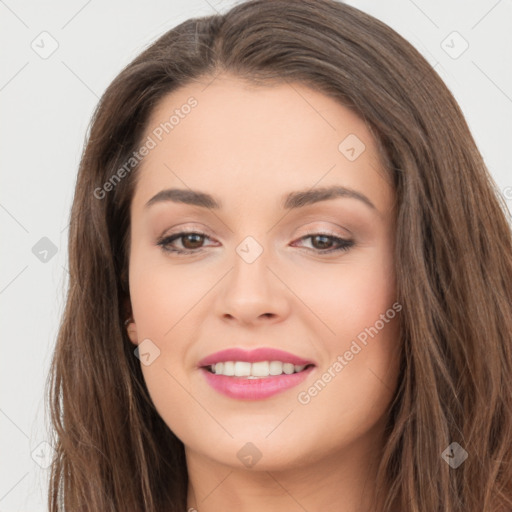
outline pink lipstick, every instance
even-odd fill
[[[250,351],[236,348],[231,348],[210,355],[202,359],[198,365],[208,384],[217,391],[229,397],[244,400],[256,400],[266,398],[296,386],[308,376],[315,366],[313,362],[284,351],[270,348],[261,348]]]

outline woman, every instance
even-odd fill
[[[70,287],[51,372],[51,410],[58,456],[52,467],[49,502],[50,510],[216,511],[220,510],[453,511],[512,511],[512,239],[506,211],[455,99],[432,68],[414,48],[388,26],[350,6],[329,0],[303,2],[254,0],[237,5],[225,14],[189,20],[163,35],[120,73],[104,94],[95,113],[79,172],[71,216],[69,247]]]

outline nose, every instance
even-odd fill
[[[265,250],[253,261],[247,259],[243,253],[235,254],[233,261],[233,266],[223,281],[216,303],[217,312],[223,319],[243,324],[276,323],[282,321],[288,316],[290,307],[290,292],[286,285],[285,281],[273,267]]]

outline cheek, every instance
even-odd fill
[[[384,413],[396,387],[399,362],[399,314],[397,310],[395,280],[391,257],[373,254],[373,258],[340,268],[340,272],[330,272],[330,279],[324,279],[325,285],[309,287],[308,300],[326,327],[321,338],[323,357],[313,387],[300,389],[303,393],[299,402],[307,412],[304,420],[311,422],[317,427],[316,420],[328,409],[333,420],[343,425],[359,426],[364,430]]]
[[[399,325],[398,316],[388,303],[381,308],[362,305],[360,311],[353,306],[354,316],[340,314],[338,322],[334,324],[337,336],[324,346],[329,355],[307,386],[300,387],[297,391],[296,423],[302,425],[301,429],[291,430],[286,434],[297,443],[302,443],[306,451],[327,452],[334,446],[349,445],[356,440],[369,434],[378,425],[382,426],[396,389],[399,369]],[[391,310],[386,322],[379,320],[380,313]]]
[[[157,356],[152,359],[150,364],[145,365],[141,358],[141,370],[152,401],[159,414],[171,429],[178,428],[183,423],[205,421],[200,410],[191,406],[191,397],[185,390],[188,386],[186,369],[183,362],[194,333],[193,328],[189,322],[193,315],[193,307],[205,293],[205,281],[194,277],[192,271],[176,268],[170,269],[168,264],[161,261],[149,263],[149,259],[135,254],[130,267],[130,289],[132,306],[136,322],[139,342],[149,339],[155,345],[148,345]],[[187,411],[186,420],[182,412]]]
[[[345,263],[336,267],[324,268],[297,279],[295,289],[310,309],[322,322],[318,333],[329,352],[346,350],[352,340],[367,328],[373,326],[392,305],[396,298],[394,272],[389,258],[375,251],[366,260],[355,258],[347,259]]]
[[[130,287],[131,301],[139,333],[147,337],[154,337],[162,342],[172,337],[174,333],[187,323],[186,315],[215,283],[215,276],[210,272],[202,272],[198,275],[197,268],[192,265],[179,265],[167,261],[165,257],[153,250],[149,251],[134,251],[130,266]]]

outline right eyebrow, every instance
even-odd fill
[[[152,205],[157,203],[170,201],[178,203],[182,203],[212,209],[219,209],[222,207],[222,203],[209,194],[202,192],[189,189],[173,189],[166,189],[159,192],[154,196],[145,204],[145,208],[148,208]]]

